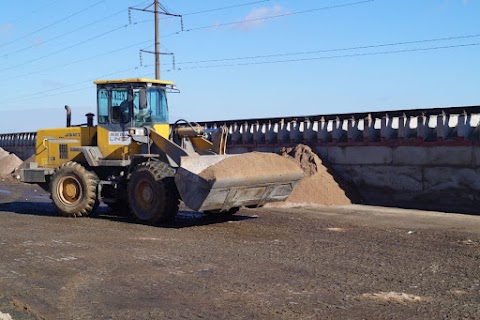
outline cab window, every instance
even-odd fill
[[[107,90],[103,88],[104,89],[99,89],[97,95],[98,95],[97,100],[98,98],[98,122],[104,124],[108,122],[108,92]]]
[[[163,90],[155,88],[148,89],[148,100],[151,110],[154,122],[157,123],[168,123],[168,110],[165,92]]]
[[[113,123],[122,123],[129,122],[130,118],[130,111],[129,90],[126,88],[116,88],[111,90],[111,100],[112,110],[111,117]]]
[[[166,96],[164,91],[160,89],[154,88],[149,88],[146,95],[147,97],[146,105],[141,106],[139,97],[142,90],[134,90],[133,108],[134,116],[134,125],[138,127],[148,125],[155,123],[168,123],[168,112]]]

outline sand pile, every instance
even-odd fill
[[[1,179],[10,178],[12,173],[21,165],[22,165],[23,161],[14,154],[8,152],[1,148],[0,149],[0,177]]]
[[[283,175],[303,173],[303,177],[296,186],[286,202],[290,204],[297,204],[344,205],[361,202],[358,194],[343,180],[337,176],[332,176],[332,171],[327,168],[319,157],[314,153],[310,147],[300,144],[295,147],[289,148],[281,148],[280,155],[269,153],[263,153],[257,152],[247,153],[226,158],[202,171],[198,175],[207,180],[212,180],[226,178],[234,178],[251,177],[254,179],[262,179],[262,177],[276,176],[279,177]]]
[[[276,154],[268,153],[253,152],[225,158],[225,159],[209,167],[198,175],[207,180],[227,178],[256,177],[280,176],[295,173],[301,174],[302,172],[295,163],[287,159]]]
[[[358,201],[357,197],[351,188],[341,179],[333,176],[322,162],[320,158],[314,153],[310,147],[300,144],[295,147],[285,148],[281,148],[280,154],[298,165],[304,172],[305,176],[297,185],[287,200],[287,203],[309,204],[332,205],[346,205]]]

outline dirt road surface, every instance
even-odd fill
[[[63,218],[57,216],[48,198],[39,188],[20,184],[0,183],[0,318],[25,319],[480,319],[480,216],[476,216],[359,206],[278,209],[270,208],[242,210],[235,216],[207,216],[197,213],[181,212],[174,226],[166,228],[135,224],[112,214],[102,206],[98,218]]]

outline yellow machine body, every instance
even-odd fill
[[[97,125],[93,126],[93,114],[87,114],[87,125],[70,126],[70,109],[67,105],[67,128],[41,129],[37,133],[35,162],[20,171],[20,181],[38,183],[45,188],[49,188],[54,204],[64,216],[85,216],[93,212],[101,201],[113,207],[124,209],[130,208],[139,220],[152,222],[174,217],[178,209],[179,198],[189,208],[199,211],[231,212],[242,206],[260,206],[268,202],[285,200],[302,176],[302,170],[278,155],[225,155],[228,128],[206,129],[199,125],[182,120],[169,124],[166,91],[176,91],[173,82],[153,79],[133,78],[129,79],[95,81],[97,88]],[[247,172],[238,168],[241,163],[249,165],[254,169]],[[272,170],[272,161],[277,162],[276,170]]]
[[[73,151],[70,149],[79,147],[92,146],[97,146],[103,159],[108,160],[127,160],[142,152],[142,148],[140,144],[132,140],[129,130],[132,125],[127,122],[121,124],[121,128],[112,127],[107,124],[95,126],[73,126],[64,128],[42,129],[37,132],[35,161],[40,167],[49,168],[56,168],[68,161],[74,161],[85,164],[86,160],[81,151]],[[110,86],[114,88],[117,86],[125,86],[131,84],[142,86],[143,84],[165,86],[174,86],[173,82],[169,81],[141,78],[129,78],[131,79],[109,80],[98,80],[94,82],[99,86]],[[169,139],[170,129],[167,117],[165,123],[152,123],[148,126],[165,139]],[[108,114],[106,119],[110,118],[111,109],[117,106],[108,105]]]
[[[84,156],[79,151],[71,151],[71,147],[90,146],[95,145],[95,136],[97,131],[97,127],[69,127],[65,128],[41,129],[37,132],[35,161],[40,167],[51,168],[56,168],[68,161],[76,161],[81,163],[85,162]]]

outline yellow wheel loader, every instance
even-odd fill
[[[181,120],[169,125],[166,91],[178,91],[172,82],[168,81],[140,78],[118,80],[97,80],[97,125],[93,126],[93,114],[87,114],[87,124],[72,126],[70,122],[70,109],[67,105],[67,124],[66,128],[42,129],[37,132],[35,161],[20,171],[20,180],[29,183],[37,183],[50,192],[52,201],[60,214],[72,217],[88,216],[94,212],[101,201],[116,210],[132,212],[138,220],[149,223],[173,221],[178,210],[180,199],[189,208],[202,212],[221,212],[232,213],[242,206],[260,206],[268,202],[285,200],[302,176],[302,172],[292,161],[273,154],[225,155],[227,132],[225,128],[208,130],[194,123]]]

